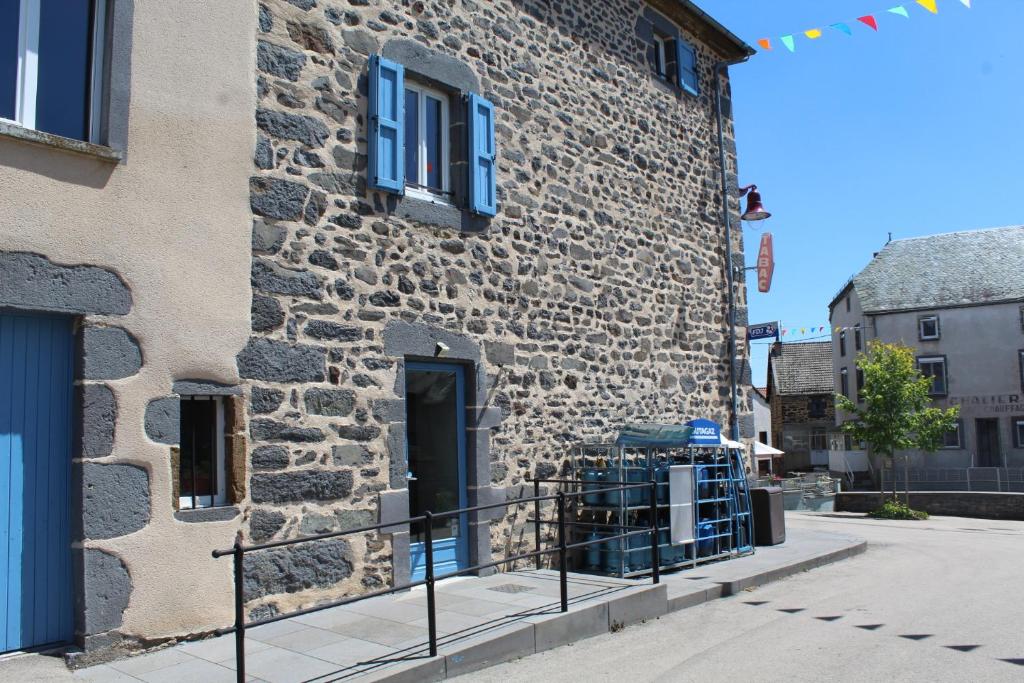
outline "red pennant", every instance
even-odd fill
[[[871,15],[866,15],[864,16],[858,17],[858,21],[859,21],[869,26],[876,31],[878,30],[876,19]]]

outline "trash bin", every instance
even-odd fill
[[[783,491],[781,487],[751,488],[750,494],[754,526],[754,536],[755,544],[760,546],[777,545],[785,542],[785,527]]]

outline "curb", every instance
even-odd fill
[[[402,668],[373,672],[355,680],[395,683],[410,681],[439,681],[531,655],[601,634],[616,631],[625,626],[656,618],[718,599],[735,595],[749,588],[765,585],[803,572],[865,553],[867,541],[858,540],[850,545],[772,569],[758,572],[734,580],[720,582],[685,594],[669,597],[666,583],[648,586],[637,586],[637,590],[607,602],[571,608],[568,613],[560,613],[539,619],[531,618],[517,624],[509,624],[507,632],[493,639],[476,642],[432,658],[425,658]]]

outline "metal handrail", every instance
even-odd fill
[[[567,544],[566,527],[574,524],[565,521],[566,499],[585,495],[585,491],[559,492],[553,495],[540,495],[540,483],[577,483],[563,480],[533,480],[535,495],[492,504],[474,506],[436,513],[426,512],[422,515],[334,532],[245,546],[237,539],[231,549],[213,550],[212,557],[219,558],[231,555],[233,559],[234,599],[234,625],[215,630],[216,635],[235,634],[236,679],[240,683],[245,682],[245,633],[247,629],[424,585],[427,593],[429,656],[437,656],[435,581],[470,573],[523,559],[535,558],[537,570],[541,568],[541,557],[558,552],[561,612],[568,612],[567,553],[570,549],[596,545],[640,534],[652,534],[652,582],[660,584],[660,554],[658,546],[657,488],[661,483],[652,481],[609,487],[596,483],[602,492],[623,491],[636,488],[650,488],[651,526],[613,536],[571,544]],[[392,528],[424,521],[424,543],[426,566],[424,579],[408,582],[368,593],[343,598],[283,614],[278,614],[247,622],[245,618],[244,574],[244,555],[248,553]],[[535,550],[496,561],[481,563],[434,577],[432,523],[436,519],[531,502],[535,505]],[[555,547],[541,550],[540,503],[554,500],[557,504],[557,542]]]

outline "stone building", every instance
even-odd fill
[[[836,341],[833,345],[833,375],[838,389],[853,400],[859,387],[856,357],[872,339],[914,347],[920,371],[933,379],[933,399],[936,407],[960,406],[960,419],[956,430],[948,435],[944,447],[932,454],[910,453],[911,485],[924,489],[1021,490],[1024,486],[1024,282],[1020,275],[1024,262],[1024,226],[1015,226],[890,241],[830,302],[830,320]],[[840,412],[835,418],[841,423],[850,416]]]
[[[831,341],[818,342],[774,343],[769,351],[766,395],[770,408],[773,446],[785,452],[782,464],[785,472],[825,468],[829,465],[828,452],[834,442],[843,437],[835,425],[835,406],[831,367]]]
[[[753,51],[687,0],[610,2],[330,0],[227,0],[199,16],[125,0],[94,1],[76,36],[93,66],[78,85],[86,115],[80,131],[27,117],[21,98],[0,128],[0,178],[3,182],[0,333],[50,314],[50,334],[74,332],[76,366],[48,367],[67,387],[28,408],[38,414],[58,404],[69,412],[65,448],[50,448],[57,470],[69,470],[68,523],[53,543],[74,557],[50,642],[75,642],[97,657],[210,631],[231,621],[230,561],[210,558],[213,548],[306,535],[406,517],[417,511],[501,501],[527,493],[526,480],[561,473],[573,442],[610,436],[627,421],[730,420],[726,249],[742,264],[742,236],[723,244],[713,69],[721,65],[728,182],[737,178],[726,64],[745,60]],[[422,529],[396,525],[387,532],[252,554],[245,565],[250,614],[265,614],[409,579],[423,568]],[[517,543],[514,510],[447,519],[433,530],[441,570],[500,558]],[[20,337],[0,335],[0,364],[16,357],[44,367]],[[740,390],[743,436],[754,436],[748,396]],[[745,339],[745,288],[737,283],[739,339]],[[43,642],[34,637],[5,643],[6,650]],[[77,402],[60,404],[73,387]]]

